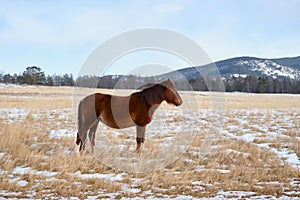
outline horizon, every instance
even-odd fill
[[[248,58],[265,59],[269,60],[278,59],[287,59],[300,58],[300,56],[289,56],[283,57],[267,58],[263,57],[247,56],[238,56],[236,57],[231,57],[216,61],[212,61],[212,63],[222,62],[223,61],[232,59],[243,58]],[[102,75],[100,74],[98,75],[94,74],[90,74],[88,75],[95,76],[99,76],[99,77],[108,75],[109,76],[118,76],[131,75],[135,75],[143,77],[149,76],[150,75],[132,73],[122,74],[115,74],[107,73]],[[52,73],[47,73],[45,69],[41,66],[36,66],[37,67],[41,68],[42,71],[45,72],[45,75],[66,75],[64,74],[72,75],[75,80],[77,78],[76,74],[70,73],[71,72],[59,73],[56,72]],[[167,71],[160,73],[155,73],[154,76],[157,75],[162,75],[162,74],[177,70],[180,70],[195,67],[199,67],[197,64],[196,66],[192,66],[180,67],[173,70]],[[26,72],[26,68],[29,67],[35,66],[36,65],[31,65],[33,66],[26,66],[22,71],[18,72],[10,72],[2,71],[0,68],[0,73],[14,75],[14,74],[21,75],[25,70]],[[205,65],[201,65],[199,66],[203,66]],[[210,64],[209,62],[208,64]]]
[[[87,57],[102,43],[121,33],[140,28],[155,27],[172,30],[187,36],[199,44],[205,51],[213,62],[224,60],[236,57],[254,57],[272,59],[290,57],[298,57],[300,51],[299,42],[300,27],[296,26],[300,19],[300,14],[297,10],[300,6],[300,1],[291,0],[283,1],[258,0],[237,2],[232,0],[224,2],[216,0],[207,2],[191,1],[151,1],[129,2],[103,1],[99,2],[91,1],[73,1],[55,2],[47,0],[45,1],[12,1],[2,2],[0,10],[0,71],[7,73],[21,73],[29,66],[38,66],[47,74],[71,74],[76,77]],[[178,59],[163,59],[158,57],[143,64],[143,59],[128,59],[110,71],[115,74],[126,74],[131,71],[133,67],[156,63],[174,67],[174,70],[192,66],[183,66],[184,62],[178,62]]]

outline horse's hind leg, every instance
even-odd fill
[[[94,152],[95,144],[95,135],[97,128],[97,127],[99,123],[99,121],[96,121],[92,126],[89,131],[89,138],[91,143],[92,151],[93,152]]]
[[[85,148],[85,144],[87,137],[87,132],[89,128],[88,126],[84,126],[78,131],[77,136],[76,144],[79,145],[79,152],[83,151]]]
[[[98,125],[98,121],[90,120],[88,122],[87,120],[83,127],[79,130],[77,136],[77,140],[76,144],[79,145],[79,150],[80,152],[84,150],[85,150],[85,146],[87,138],[88,132],[89,130],[89,136],[91,143],[93,149],[95,145],[94,139],[95,137],[95,133]],[[92,137],[92,141],[91,139]]]
[[[84,138],[80,136],[84,134],[81,133],[85,130],[81,129],[77,132],[76,144],[74,148],[74,151],[77,153],[79,153],[84,150],[85,146],[84,148],[84,141],[86,138],[86,137]],[[86,130],[85,132],[87,132]]]
[[[80,148],[79,149],[80,151],[84,151],[85,150],[85,146],[87,138],[87,130],[81,139]]]

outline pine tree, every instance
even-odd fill
[[[46,81],[45,75],[43,71],[42,71],[40,67],[34,66],[33,66],[25,68],[27,70],[23,72],[23,79],[22,83],[24,84],[35,85],[45,85]]]

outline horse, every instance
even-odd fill
[[[99,122],[100,121],[111,128],[120,129],[136,126],[136,148],[135,152],[140,152],[142,144],[145,142],[145,137],[146,127],[151,121],[155,111],[163,101],[176,106],[180,106],[182,104],[182,100],[176,89],[175,84],[169,79],[159,83],[156,83],[141,90],[142,91],[135,92],[128,96],[121,96],[99,93],[95,93],[85,97],[79,102],[78,111],[78,129],[76,143],[77,147],[79,144],[79,152],[84,150],[88,132],[90,142],[93,152],[95,147],[95,135]]]

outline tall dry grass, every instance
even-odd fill
[[[34,88],[9,88],[0,91],[1,98],[0,103],[0,108],[25,108],[30,110],[25,118],[7,124],[7,116],[0,116],[0,151],[1,155],[0,160],[0,191],[5,191],[4,198],[40,198],[73,197],[86,198],[91,195],[99,198],[146,197],[168,198],[177,197],[181,195],[196,197],[216,197],[220,191],[250,191],[255,193],[243,196],[243,198],[262,195],[269,195],[277,197],[289,194],[290,197],[299,195],[300,172],[287,163],[282,161],[276,154],[265,148],[261,148],[256,144],[271,142],[262,137],[257,139],[252,143],[222,136],[213,141],[214,148],[205,153],[199,153],[204,144],[205,128],[195,139],[190,149],[186,152],[175,162],[163,169],[148,173],[130,174],[122,173],[122,179],[113,180],[94,177],[84,178],[79,174],[107,174],[114,176],[121,173],[116,170],[105,166],[86,151],[79,157],[71,152],[75,141],[76,125],[74,121],[75,116],[61,118],[63,112],[54,112],[55,110],[72,109],[72,96],[73,88],[61,87],[38,87]],[[299,96],[293,95],[288,97],[276,95],[225,94],[225,105],[228,110],[224,124],[225,128],[234,125],[255,132],[266,134],[252,124],[267,123],[273,119],[271,114],[251,113],[247,116],[248,124],[242,124],[237,118],[243,118],[246,110],[251,109],[265,110],[284,109],[300,109]],[[281,148],[282,143],[289,144],[288,148],[295,151],[299,158],[299,114],[292,115],[294,127],[287,130],[284,134],[290,137],[284,141],[281,137],[272,142],[271,147]],[[210,101],[211,97],[209,93],[197,93],[198,107],[206,109],[211,107]],[[50,138],[50,130],[74,129],[74,137]],[[31,168],[29,173],[19,174],[14,171],[18,168]],[[19,184],[20,179],[27,182],[25,186]],[[137,190],[134,192],[127,191],[124,187]],[[242,136],[244,132],[236,132],[237,136]],[[233,194],[229,197],[239,198]],[[31,98],[21,98],[25,95]],[[184,92],[183,95],[190,95]]]

